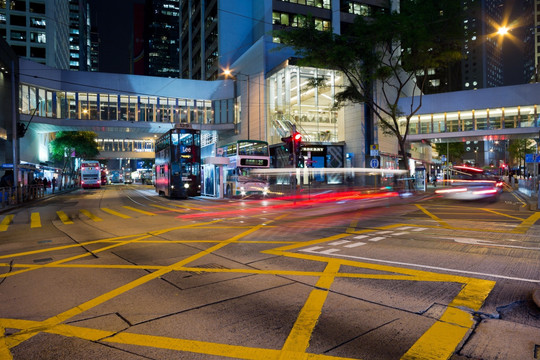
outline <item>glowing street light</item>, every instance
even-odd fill
[[[508,34],[509,29],[505,26],[503,26],[499,28],[497,32],[499,35],[503,36],[507,34]]]

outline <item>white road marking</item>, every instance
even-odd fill
[[[325,248],[320,246],[316,246],[314,247],[313,247],[301,250],[304,251],[310,252],[314,251]]]
[[[467,238],[440,237],[443,239],[447,239],[452,240],[459,243],[475,245],[490,246],[496,247],[513,248],[531,250],[535,250],[540,251],[540,247],[527,247],[511,245],[499,244],[493,243],[489,241],[479,239]]]
[[[392,235],[397,236],[406,235],[409,233],[405,232],[398,232],[400,233],[395,233]]]
[[[343,246],[347,248],[352,248],[360,246],[367,244],[363,242],[358,242],[351,244]]]
[[[374,242],[375,242],[385,239],[385,237],[375,237],[367,240]]]
[[[425,228],[413,228],[415,229],[411,229],[411,231],[422,231],[427,229]]]
[[[348,240],[340,240],[342,241],[337,241],[327,244],[333,246],[337,246],[349,243],[351,242]]]
[[[435,270],[440,271],[454,272],[464,274],[497,278],[511,280],[536,283],[540,284],[540,279],[530,279],[514,277],[507,276],[495,274],[467,271],[456,269],[445,268],[426,265],[393,261],[355,256],[342,254],[332,254],[337,257],[349,258],[357,260],[384,263],[401,266],[415,267],[428,269],[431,271]]]
[[[380,235],[381,234],[388,234],[394,232],[392,231],[378,231],[374,234]]]
[[[323,251],[318,252],[321,254],[332,254],[332,253],[340,251],[340,249],[335,249],[336,248],[332,249],[328,249]]]
[[[363,239],[369,236],[365,235],[360,235],[353,238],[356,239]]]

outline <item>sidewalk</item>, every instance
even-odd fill
[[[26,201],[23,201],[16,204],[11,204],[7,205],[0,209],[0,214],[2,214],[18,208],[28,204],[33,204],[58,195],[68,193],[79,189],[79,187],[70,187],[68,188],[64,188],[60,190],[56,189],[54,193],[52,193],[52,189],[47,189],[42,197],[41,197]]]

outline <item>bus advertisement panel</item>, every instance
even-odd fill
[[[270,163],[270,159],[268,143],[264,141],[252,140],[238,140],[240,141],[220,147],[218,152],[229,158],[229,163],[224,172],[224,185],[226,197],[230,197],[255,195],[266,196],[268,193],[269,185],[268,181],[260,176],[252,174],[250,170],[257,169],[269,168]]]
[[[156,177],[155,184],[156,192],[161,195],[173,198],[184,198],[201,195],[201,163],[200,140],[200,130],[189,128],[179,127],[170,130],[159,138],[156,142],[155,173]]]
[[[83,189],[90,188],[101,188],[101,167],[99,161],[95,160],[81,160],[81,185]]]

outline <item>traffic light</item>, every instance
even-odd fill
[[[297,158],[300,154],[300,150],[302,142],[302,136],[299,132],[295,132],[292,136],[293,142],[293,148],[294,152],[297,156]]]
[[[294,153],[294,149],[293,138],[292,136],[287,136],[289,137],[282,137],[281,139],[283,143],[284,143],[286,147],[285,146],[286,151],[290,152],[291,154]]]
[[[305,163],[304,156],[300,155],[299,155],[297,159],[297,166],[295,167],[299,168],[303,168],[305,167]]]
[[[23,123],[17,123],[17,129],[16,127],[17,133],[17,138],[21,138],[24,137],[25,134],[27,129]]]

